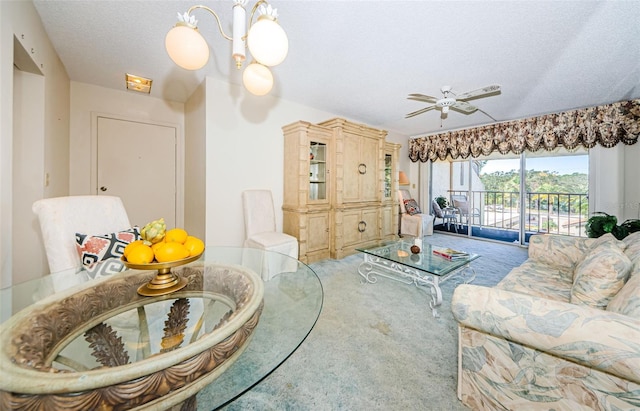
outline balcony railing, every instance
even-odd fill
[[[526,192],[524,196],[524,217],[521,213],[520,193],[516,192],[492,191],[472,191],[469,206],[470,212],[466,215],[460,215],[461,223],[473,226],[486,227],[517,231],[519,230],[520,224],[524,224],[525,232],[530,233],[550,233],[586,237],[585,226],[588,219],[588,195],[575,193]],[[449,191],[449,195],[469,195],[468,191]]]

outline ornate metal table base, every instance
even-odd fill
[[[475,270],[470,266],[470,262],[455,270],[445,275],[440,276],[379,257],[368,254],[364,254],[364,261],[358,266],[358,273],[363,277],[366,282],[373,284],[377,282],[377,276],[385,277],[406,284],[412,284],[430,288],[431,300],[429,303],[433,317],[439,317],[437,309],[442,303],[442,292],[439,285],[454,277],[461,277],[457,284],[472,282],[476,276]]]

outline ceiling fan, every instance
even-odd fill
[[[489,95],[498,94],[501,89],[499,85],[490,85],[485,87],[456,95],[451,89],[451,86],[443,86],[441,90],[443,97],[439,99],[435,97],[416,93],[409,95],[408,99],[422,102],[431,103],[431,105],[408,114],[404,118],[410,118],[436,108],[441,109],[442,114],[445,115],[449,112],[449,108],[465,114],[470,114],[478,110],[496,121],[494,118],[482,110],[466,101],[471,99],[484,97]]]

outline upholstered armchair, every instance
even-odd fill
[[[416,201],[412,198],[410,192],[404,188],[397,191],[400,205],[400,236],[406,236],[404,235],[420,238],[424,237],[426,235],[432,235],[434,218],[432,215],[422,212]]]

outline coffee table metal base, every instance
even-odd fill
[[[408,285],[413,284],[417,287],[430,287],[431,301],[428,303],[434,317],[439,317],[437,309],[442,303],[442,292],[439,285],[452,278],[458,278],[458,284],[471,282],[475,279],[476,275],[475,271],[469,263],[445,275],[440,276],[379,257],[368,254],[364,254],[364,261],[358,266],[358,273],[363,277],[365,281],[372,284],[377,282],[377,276],[385,277]]]

